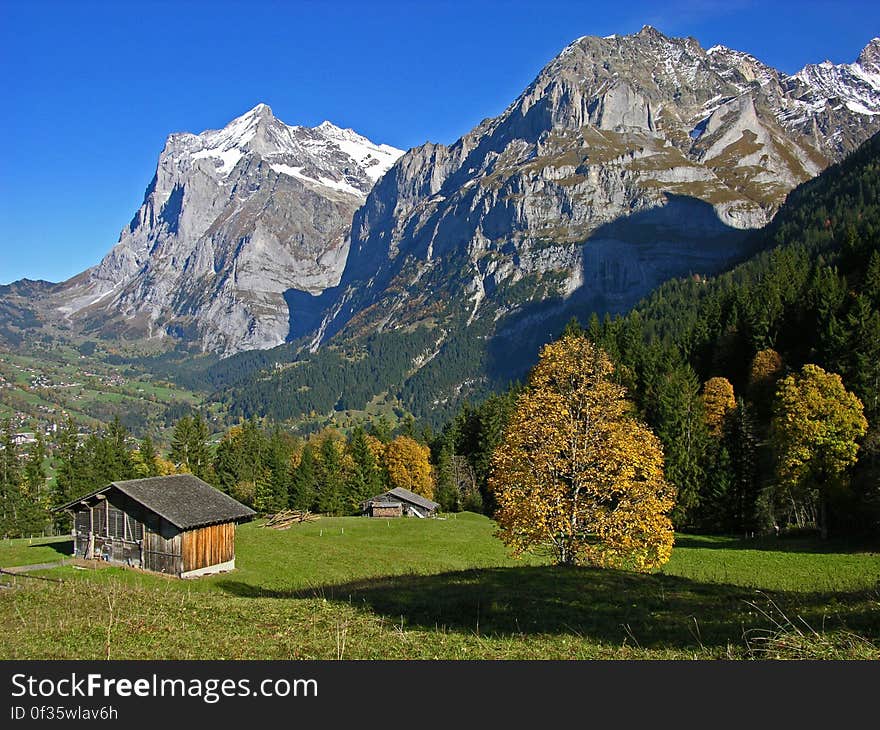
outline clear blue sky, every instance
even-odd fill
[[[395,2],[271,2],[267,0],[88,1],[0,0],[0,139],[0,284],[23,277],[62,280],[98,262],[140,205],[167,133],[218,128],[262,100],[286,123],[314,125],[326,119],[353,128],[374,140],[407,149],[427,140],[450,143],[483,119],[501,112],[565,44],[582,35],[627,34],[649,23],[668,35],[696,37],[704,47],[719,43],[743,50],[784,71],[792,73],[810,61],[852,62],[869,39],[880,34],[880,2],[752,2],[741,0],[706,0],[575,2],[547,0]]]

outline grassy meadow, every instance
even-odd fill
[[[880,553],[837,544],[785,539],[751,540],[679,535],[671,561],[657,574],[550,566],[537,555],[514,561],[493,534],[494,524],[485,517],[464,513],[443,520],[326,518],[282,531],[261,528],[259,521],[238,528],[236,571],[188,582],[115,567],[86,568],[69,565],[29,574],[64,582],[2,575],[0,619],[7,628],[0,658],[229,659],[489,659],[880,658]],[[63,559],[71,544],[63,538],[0,541],[0,567]]]

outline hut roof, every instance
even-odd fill
[[[256,514],[253,510],[193,475],[185,474],[113,482],[108,485],[59,507],[55,510],[69,509],[82,501],[115,488],[137,502],[143,505],[181,530],[185,530],[212,524],[247,519]]]
[[[435,510],[441,505],[411,491],[401,487],[395,487],[384,494],[390,495],[402,500],[430,510]]]

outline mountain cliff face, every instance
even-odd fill
[[[792,77],[772,69],[750,55],[719,46],[704,50],[695,39],[668,38],[649,26],[633,36],[583,37],[569,45],[501,115],[485,122],[450,146],[427,144],[407,152],[378,183],[352,221],[349,258],[338,290],[324,300],[325,313],[311,346],[342,330],[352,334],[425,323],[451,333],[463,312],[467,326],[482,317],[496,321],[539,301],[588,305],[600,311],[623,311],[669,276],[716,271],[743,253],[744,232],[765,225],[794,186],[812,177],[880,129],[879,39],[872,40],[855,64],[809,66]]]
[[[353,132],[325,122],[315,128],[288,126],[274,117],[268,105],[260,104],[222,129],[198,134],[172,134],[168,139],[142,205],[114,248],[98,265],[56,288],[50,298],[49,316],[61,317],[89,332],[132,339],[173,336],[198,344],[202,350],[228,354],[241,350],[268,348],[284,342],[296,312],[288,311],[283,294],[290,289],[319,292],[338,283],[346,260],[348,227],[353,214],[377,180],[403,152],[392,147],[375,144]]]
[[[746,233],[767,223],[792,187],[812,177],[880,129],[880,39],[872,40],[853,64],[814,64],[789,77],[747,54],[721,46],[704,49],[693,38],[669,38],[648,26],[632,36],[582,37],[565,48],[500,116],[488,119],[450,146],[428,143],[405,153],[326,123],[314,128],[286,126],[262,103],[221,130],[169,136],[143,204],[110,253],[97,266],[60,285],[24,282],[0,290],[0,337],[17,311],[29,322],[51,323],[87,336],[182,341],[225,356],[304,337],[312,352],[333,338],[350,344],[366,334],[430,328],[433,346],[413,361],[413,369],[440,368],[462,337],[517,342],[524,332],[544,331],[568,310],[622,312],[669,277],[718,271],[744,254]],[[461,381],[444,383],[458,393],[470,387]]]

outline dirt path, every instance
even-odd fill
[[[52,562],[10,567],[6,568],[0,566],[0,572],[10,574],[24,573],[32,571],[49,569],[67,564],[71,562],[70,558],[58,561]]]

